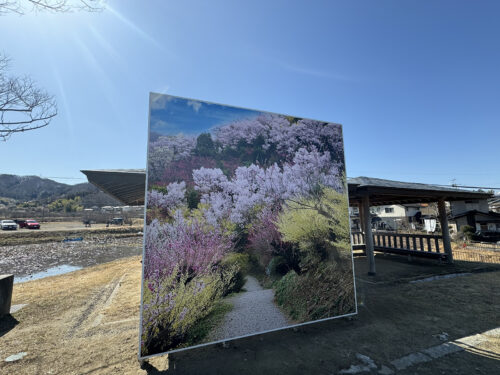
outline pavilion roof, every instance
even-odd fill
[[[429,203],[442,199],[450,201],[458,200],[485,199],[491,198],[492,194],[443,186],[418,183],[404,182],[368,177],[348,178],[349,204],[357,204],[361,202],[363,196],[369,195],[371,206],[398,204]],[[95,185],[102,190],[127,205],[144,205],[146,173],[144,169],[112,169],[110,170],[81,170],[87,177],[89,182]]]
[[[371,206],[397,204],[426,203],[435,202],[441,198],[448,201],[465,200],[472,200],[487,199],[491,197],[490,193],[474,191],[450,187],[429,184],[397,181],[368,177],[357,177],[348,179],[349,199],[351,204],[355,204],[361,202],[362,196],[369,195]]]

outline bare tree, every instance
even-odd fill
[[[103,0],[0,0],[0,14],[12,13],[23,14],[30,11],[46,11],[60,13],[75,11],[82,11],[95,12],[103,10],[104,6]]]
[[[6,141],[13,133],[29,131],[47,126],[53,117],[57,116],[57,106],[53,96],[38,88],[30,77],[13,77],[7,76],[7,71],[9,60],[6,56],[0,53],[0,140]],[[57,13],[64,13],[74,11],[96,12],[104,9],[104,0],[0,0],[0,16],[9,13],[15,13],[22,15],[30,11],[45,11]]]
[[[6,56],[0,54],[0,140],[6,141],[12,134],[41,128],[46,126],[50,123],[51,119],[57,115],[57,107],[54,97],[37,87],[30,77],[11,77],[7,75],[9,60]]]

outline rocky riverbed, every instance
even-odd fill
[[[51,242],[36,244],[30,244],[10,246],[0,246],[0,274],[14,273],[15,277],[23,281],[38,278],[49,270],[47,276],[108,262],[117,259],[142,254],[142,236],[119,238],[109,235],[105,235],[92,238],[66,242]]]

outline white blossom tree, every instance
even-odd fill
[[[219,168],[202,168],[193,171],[195,187],[202,194],[201,202],[208,205],[206,216],[213,223],[226,218],[237,224],[242,224],[248,220],[253,208],[258,205],[272,205],[279,204],[292,197],[310,195],[317,186],[328,186],[339,192],[343,191],[343,178],[341,170],[336,162],[332,161],[329,153],[321,153],[314,148],[310,151],[300,147],[291,163],[285,163],[282,168],[275,164],[265,168],[253,164],[247,167],[238,167],[233,178],[229,180]]]

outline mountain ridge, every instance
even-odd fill
[[[34,201],[42,203],[48,203],[58,199],[68,198],[81,197],[83,206],[87,207],[107,205],[122,205],[119,201],[106,194],[93,185],[87,182],[73,185],[61,183],[47,178],[42,178],[38,176],[22,176],[10,174],[0,174],[0,197],[14,199],[19,202]]]

